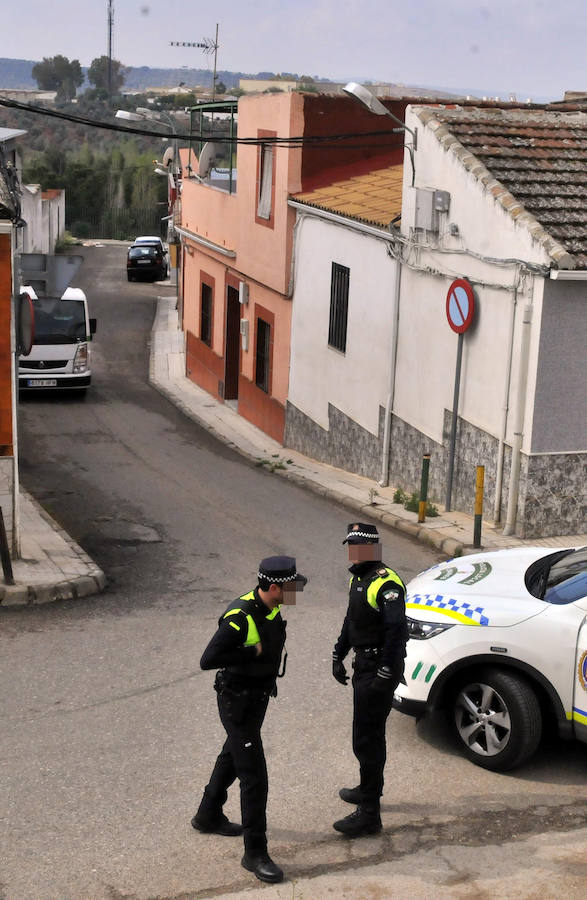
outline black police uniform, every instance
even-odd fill
[[[261,735],[261,730],[270,696],[276,695],[276,678],[283,674],[279,672],[286,634],[286,623],[281,617],[279,605],[271,610],[259,596],[259,586],[269,587],[270,583],[282,584],[293,581],[303,585],[307,579],[297,574],[295,559],[288,557],[271,557],[262,561],[259,568],[260,585],[231,603],[219,620],[219,627],[201,657],[201,669],[219,668],[215,682],[219,713],[227,738],[219,754],[192,825],[200,831],[234,835],[243,833],[245,852],[242,863],[264,881],[281,881],[282,871],[267,857],[266,808],[268,790],[267,769]],[[221,810],[227,798],[227,790],[237,777],[240,783],[242,827],[229,822]],[[261,642],[262,654],[257,656],[255,645]]]
[[[333,651],[333,675],[344,684],[348,679],[343,661],[351,648],[355,651],[353,666],[353,750],[360,766],[360,785],[353,789],[341,789],[341,798],[359,805],[358,812],[334,824],[337,830],[352,835],[375,832],[381,829],[380,798],[383,790],[386,755],[386,722],[391,709],[394,692],[403,675],[406,643],[408,637],[405,612],[405,585],[397,573],[379,561],[364,561],[350,566],[349,604],[341,632]],[[378,543],[378,533],[374,526],[361,523],[350,523],[346,540],[355,543]]]

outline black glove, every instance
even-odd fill
[[[333,659],[332,666],[332,673],[335,679],[341,684],[346,686],[349,680],[344,664],[341,660]]]
[[[396,676],[388,666],[380,666],[370,685],[370,689],[375,693],[380,695],[387,696],[394,693],[398,683],[398,680]]]

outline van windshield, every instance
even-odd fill
[[[35,333],[34,344],[76,343],[87,339],[84,303],[76,300],[64,300],[57,298],[41,298],[33,301]]]

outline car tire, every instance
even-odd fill
[[[133,281],[134,280],[134,276],[133,276],[129,273],[127,273],[127,278],[129,282]]]
[[[519,674],[493,668],[489,668],[478,672],[459,683],[453,693],[450,708],[450,718],[454,733],[462,751],[469,760],[481,767],[495,771],[507,771],[519,766],[530,758],[538,747],[542,731],[542,714],[536,694],[530,684]]]

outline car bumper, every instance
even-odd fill
[[[54,390],[65,389],[70,390],[87,388],[91,382],[91,374],[85,374],[77,376],[73,375],[43,375],[21,374],[19,377],[19,390]]]
[[[419,719],[425,715],[428,709],[426,702],[405,697],[395,692],[393,699],[393,708],[402,713]]]

